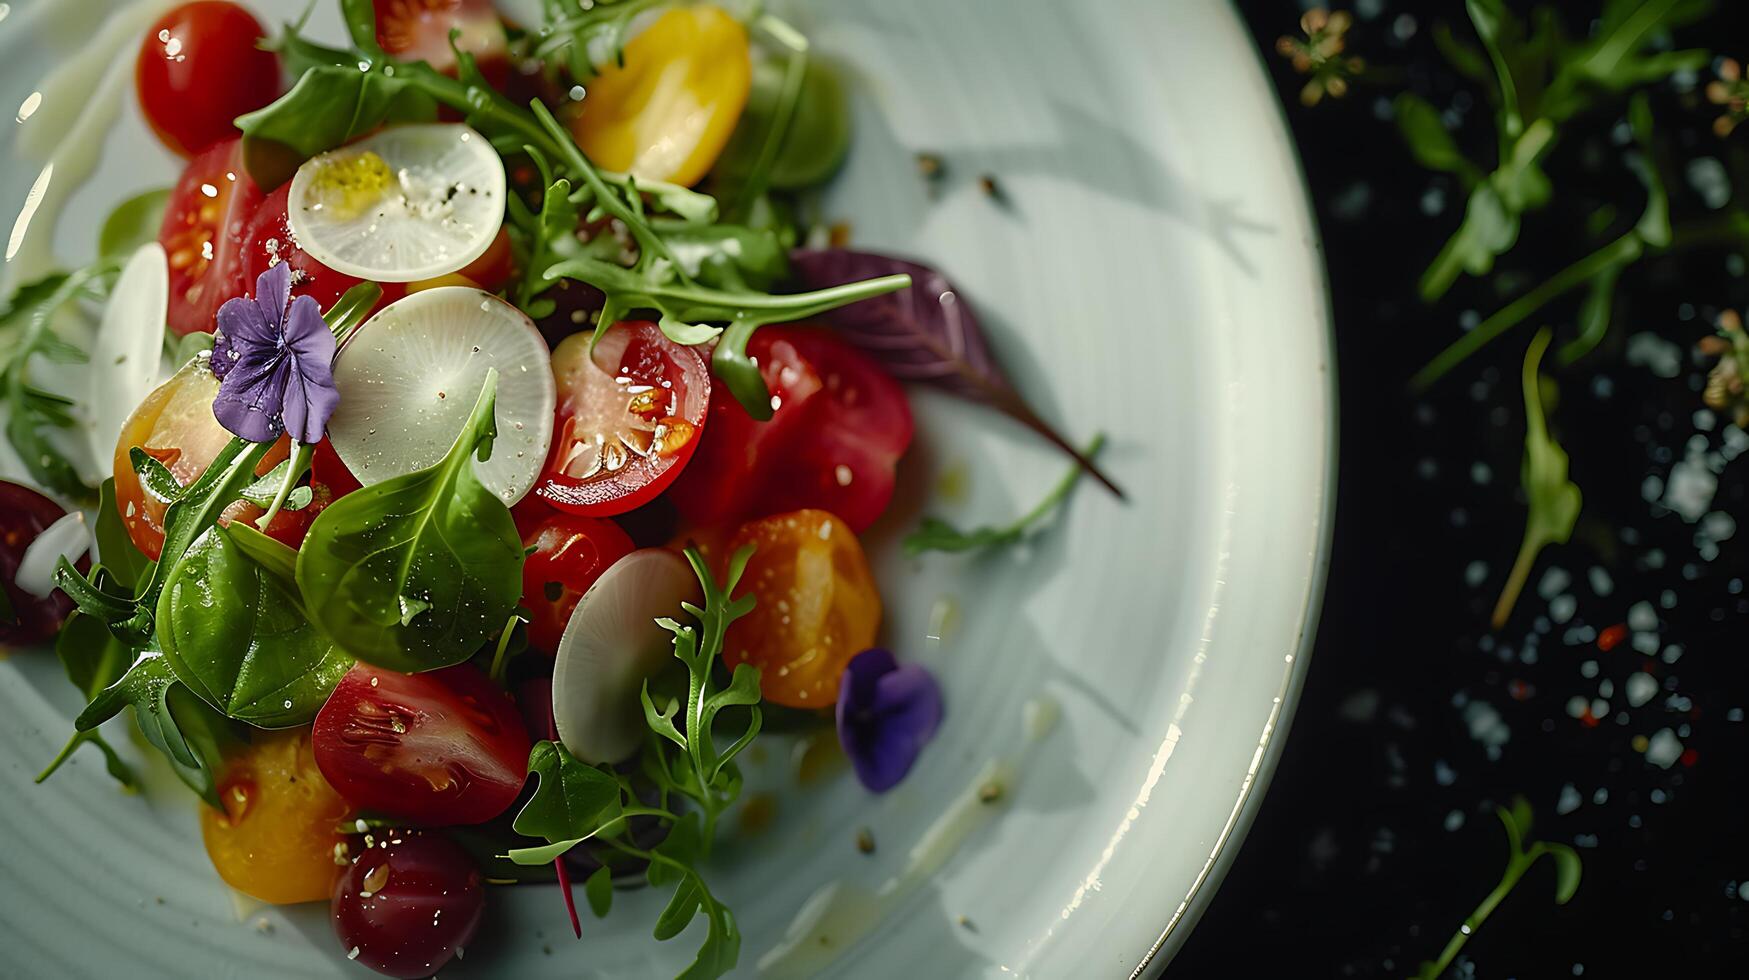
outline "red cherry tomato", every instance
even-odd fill
[[[335,931],[348,956],[379,973],[408,980],[433,976],[472,941],[483,916],[485,900],[481,875],[468,855],[455,842],[435,834],[410,831],[396,831],[364,850],[336,882],[332,894],[331,913]]]
[[[72,609],[72,604],[65,594],[57,590],[42,598],[23,591],[16,583],[18,568],[30,544],[49,526],[65,516],[66,511],[52,500],[32,489],[12,482],[0,481],[0,589],[4,589],[5,606],[0,608],[0,647],[28,646],[43,642],[54,635]],[[82,558],[77,565],[82,572],[89,568],[88,559]]]
[[[712,389],[706,360],[695,348],[678,345],[665,338],[656,324],[645,321],[615,323],[600,340],[591,359],[589,334],[577,334],[562,341],[551,359],[559,394],[555,439],[536,495],[562,510],[589,516],[609,516],[635,509],[658,495],[678,476],[697,447]]]
[[[911,442],[914,422],[902,387],[865,355],[819,328],[772,325],[755,334],[747,349],[758,365],[777,406],[771,421],[755,422],[724,388],[713,395],[709,424],[696,458],[670,495],[686,520],[702,526],[720,526],[792,510],[819,509],[834,513],[860,534],[885,510],[893,494],[896,462]]]
[[[180,335],[213,331],[216,311],[228,298],[241,294],[240,261],[245,226],[263,197],[242,166],[240,139],[232,138],[215,144],[190,161],[169,198],[158,238],[168,257],[170,289],[167,317],[170,328]]]
[[[544,519],[523,531],[523,546],[535,549],[526,557],[523,568],[524,593],[521,604],[533,614],[527,630],[531,645],[549,654],[554,653],[571,615],[583,594],[610,566],[636,548],[630,536],[612,521],[553,511]]]
[[[310,295],[324,311],[335,303],[344,293],[363,280],[330,269],[308,255],[303,249],[290,229],[287,214],[290,185],[289,181],[263,199],[243,230],[239,282],[245,285],[245,291],[253,293],[256,279],[279,261],[289,262],[293,270],[292,295]],[[383,283],[377,310],[406,294],[405,283]]]
[[[268,104],[279,95],[281,78],[278,56],[257,46],[266,35],[258,21],[240,5],[220,0],[200,0],[175,7],[152,25],[142,43],[136,63],[136,87],[144,115],[165,146],[187,158],[238,132],[233,119]]]
[[[373,0],[376,17],[377,42],[389,53],[404,61],[425,61],[437,70],[454,75],[457,61],[450,45],[450,31],[458,30],[455,47],[472,55],[485,78],[496,87],[502,87],[508,76],[508,38],[503,25],[489,0]]]
[[[354,806],[425,825],[475,824],[498,816],[515,801],[524,781],[531,744],[516,705],[481,672],[467,663],[423,674],[403,674],[360,663],[346,674],[314,720],[316,763],[331,785]]]

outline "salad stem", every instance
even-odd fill
[[[265,531],[277,516],[299,480],[309,468],[313,457],[314,445],[301,443],[294,439],[291,444],[292,448],[285,474],[275,495],[266,511],[255,523],[258,528]]]

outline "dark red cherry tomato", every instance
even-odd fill
[[[242,166],[240,139],[233,138],[216,143],[189,162],[168,200],[158,239],[167,253],[170,282],[167,323],[177,335],[214,330],[216,310],[228,299],[253,290],[253,278],[245,291],[240,273],[244,229],[263,197]]]
[[[585,516],[610,516],[630,511],[653,499],[673,482],[697,448],[711,394],[709,367],[699,350],[668,341],[657,325],[643,320],[614,323],[590,352],[591,334],[576,334],[561,342],[551,357],[559,400],[553,445],[535,494],[558,509]]]
[[[278,55],[258,46],[266,36],[260,23],[242,6],[221,0],[199,0],[175,7],[151,26],[141,46],[136,63],[136,88],[147,121],[167,147],[186,158],[238,133],[233,119],[270,103],[280,94],[281,76]]]
[[[575,607],[586,590],[615,562],[635,549],[631,537],[612,521],[554,511],[523,532],[523,545],[534,550],[526,557],[523,568],[524,592],[521,605],[532,613],[527,633],[532,646],[550,655],[554,652]]]
[[[866,355],[819,328],[786,325],[761,328],[749,344],[748,353],[756,360],[776,405],[771,421],[755,422],[724,388],[714,392],[708,425],[697,455],[669,495],[689,522],[706,527],[719,527],[791,510],[818,509],[834,513],[860,534],[885,510],[893,495],[896,463],[911,442],[914,422],[902,387]]]
[[[243,232],[239,278],[251,293],[258,277],[280,261],[289,263],[293,271],[292,295],[310,295],[324,311],[331,306],[350,288],[359,284],[362,280],[330,269],[305,253],[290,229],[287,214],[290,185],[289,181],[262,200]],[[377,309],[405,295],[407,285],[400,283],[381,283],[382,296],[377,305]]]
[[[28,646],[44,642],[54,635],[72,609],[72,602],[58,589],[43,597],[34,596],[18,587],[16,581],[19,565],[31,543],[49,526],[65,516],[66,511],[52,500],[32,489],[12,482],[0,481],[0,584],[6,602],[0,605],[0,647]],[[82,558],[77,566],[83,571],[89,567],[88,559]]]
[[[315,761],[328,781],[348,801],[359,808],[430,826],[480,823],[501,814],[515,800],[523,784],[531,744],[516,705],[479,670],[466,664],[420,674],[403,674],[360,663],[345,675],[314,720]]]
[[[433,976],[472,941],[483,917],[485,898],[482,876],[468,855],[453,841],[432,832],[394,831],[374,836],[374,845],[364,849],[335,883],[330,908],[335,931],[347,956],[379,973],[408,980]]]

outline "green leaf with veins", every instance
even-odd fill
[[[1543,547],[1568,542],[1583,504],[1581,491],[1568,477],[1568,456],[1549,433],[1544,413],[1539,366],[1552,334],[1545,328],[1536,335],[1526,353],[1521,379],[1526,415],[1525,453],[1521,473],[1522,486],[1529,502],[1529,514],[1521,546],[1506,584],[1493,612],[1492,622],[1495,629],[1503,628]]]
[[[168,578],[157,610],[157,635],[164,658],[188,688],[224,715],[266,729],[295,727],[310,722],[354,661],[310,623],[294,578],[297,552],[240,521],[226,527],[210,527],[193,545]]]
[[[1063,504],[1086,470],[1077,463],[1035,507],[1010,524],[1003,526],[985,526],[965,532],[935,517],[926,517],[918,528],[903,539],[903,547],[907,557],[916,557],[928,551],[959,552],[982,550],[1010,545],[1021,541],[1031,529]],[[1104,435],[1095,436],[1083,454],[1089,460],[1094,459],[1104,444]]]
[[[1580,883],[1582,866],[1579,854],[1569,845],[1537,841],[1525,846],[1531,831],[1531,809],[1523,797],[1515,797],[1510,807],[1496,807],[1496,813],[1506,833],[1508,841],[1508,860],[1501,881],[1481,902],[1447,943],[1437,960],[1423,962],[1414,980],[1439,980],[1473,934],[1512,891],[1528,870],[1545,854],[1554,861],[1556,877],[1554,898],[1557,904],[1564,905],[1574,896]]]
[[[565,850],[592,837],[621,820],[623,784],[612,774],[576,759],[560,744],[543,740],[534,745],[528,761],[528,772],[537,779],[533,794],[511,824],[518,834],[544,838]],[[539,860],[525,861],[513,850],[512,859],[524,864],[543,864],[558,855],[541,855]]]
[[[488,458],[495,435],[494,409],[498,378],[495,369],[489,373],[470,418],[447,454],[434,466],[356,490],[327,506],[312,524],[298,553],[296,579],[314,623],[340,648],[360,660],[403,673],[431,670],[467,660],[495,635],[521,599],[522,544],[505,502],[479,481],[473,461]]]
[[[55,651],[69,679],[88,700],[121,677],[129,665],[128,650],[97,620],[76,612],[68,618],[56,640]],[[47,779],[83,744],[89,743],[98,747],[104,757],[107,771],[128,790],[138,790],[139,779],[97,730],[75,731],[61,751],[35,779],[38,784]]]

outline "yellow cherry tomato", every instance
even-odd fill
[[[348,814],[348,804],[328,785],[314,759],[309,728],[280,732],[255,732],[251,745],[231,758],[218,787],[225,810],[224,814],[203,805],[200,817],[204,844],[215,869],[230,886],[263,902],[282,904],[328,900],[337,870],[336,847],[345,840],[336,830]]]
[[[628,172],[640,178],[692,185],[704,177],[728,142],[746,104],[751,84],[752,64],[747,33],[740,23],[720,8],[708,4],[670,10],[625,45],[623,66],[608,64],[589,84],[572,128],[579,145],[595,164],[610,170]]]
[[[794,708],[828,708],[836,704],[840,678],[850,658],[874,645],[883,606],[862,548],[850,526],[826,510],[801,510],[755,520],[743,525],[722,553],[724,559],[750,542],[757,547],[743,575],[741,588],[756,595],[755,608],[731,625],[725,637],[724,660],[731,668],[743,662],[759,667],[762,695],[768,700]]]

